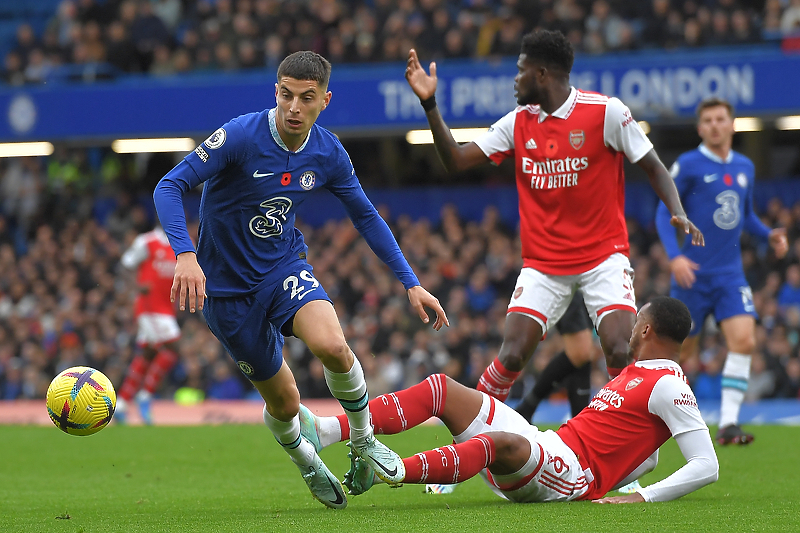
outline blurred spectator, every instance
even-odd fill
[[[5,83],[40,83],[44,72],[65,62],[80,65],[106,61],[124,72],[149,71],[154,61],[157,75],[195,70],[243,69],[275,66],[286,54],[304,48],[322,53],[335,62],[404,61],[409,48],[416,47],[423,60],[517,55],[522,34],[537,27],[563,31],[578,52],[599,53],[645,47],[665,48],[744,44],[781,38],[800,29],[800,1],[765,0],[761,11],[756,3],[736,3],[729,0],[684,1],[656,0],[629,4],[615,0],[467,1],[413,0],[341,1],[215,0],[63,0],[46,22],[46,30],[39,36],[30,20],[19,21],[13,57],[6,58]],[[173,55],[178,42],[187,50],[167,61],[160,46],[167,46]],[[84,68],[78,78],[88,82],[96,79]],[[31,52],[40,48],[45,60]],[[14,73],[30,71],[27,79]]]
[[[786,36],[797,34],[800,30],[800,0],[789,0],[789,6],[783,13],[780,23],[782,33]]]
[[[796,264],[792,264],[787,268],[786,275],[786,280],[782,286],[778,295],[778,303],[781,307],[796,306],[800,306],[800,265]]]

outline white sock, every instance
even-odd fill
[[[738,424],[740,408],[744,398],[750,374],[751,356],[729,351],[722,372],[722,392],[719,428]]]
[[[297,415],[290,421],[286,422],[278,420],[269,414],[265,405],[263,412],[263,418],[265,423],[277,440],[295,463],[302,466],[307,466],[311,465],[316,453],[314,446],[309,441],[302,437],[300,431],[299,416]]]
[[[323,448],[339,442],[342,440],[341,426],[337,417],[334,416],[330,417],[318,417],[319,427],[319,432],[320,442]]]
[[[358,358],[354,356],[354,363],[347,373],[335,373],[325,367],[324,371],[326,382],[333,396],[340,402],[347,416],[350,426],[350,436],[352,441],[358,441],[367,438],[372,435],[372,429],[368,404],[369,399],[363,371]]]
[[[137,402],[146,402],[151,400],[152,398],[152,393],[149,392],[143,389],[137,393],[135,398]]]

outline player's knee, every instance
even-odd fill
[[[271,398],[269,405],[269,411],[273,417],[279,420],[288,421],[298,414],[300,402],[299,395],[282,395],[275,398]]]
[[[337,371],[342,371],[346,372],[350,365],[346,364],[349,360],[350,354],[350,348],[342,337],[341,339],[331,339],[314,347],[313,352],[316,357],[318,357],[325,367]],[[344,370],[336,370],[340,368],[344,368]]]
[[[747,355],[751,355],[755,350],[755,339],[753,335],[742,335],[728,342],[728,349],[733,352]]]
[[[520,435],[504,432],[490,432],[485,435],[492,439],[495,449],[495,458],[490,468],[493,473],[501,475],[515,473],[526,464],[530,456],[531,450],[529,441]]]

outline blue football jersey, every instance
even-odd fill
[[[656,218],[657,230],[670,260],[680,254],[685,256],[700,266],[699,274],[708,274],[742,271],[740,238],[743,230],[766,240],[771,230],[762,223],[753,210],[752,194],[755,174],[753,163],[745,156],[732,150],[724,161],[701,144],[699,148],[680,155],[670,170],[688,218],[701,230],[705,238],[705,247],[693,246],[687,237],[679,247],[675,228],[670,225],[671,215],[662,201],[658,208]]]
[[[419,284],[388,227],[364,193],[347,153],[335,135],[318,125],[313,125],[303,145],[294,152],[288,150],[278,134],[274,109],[240,116],[226,123],[202,143],[160,181],[154,194],[158,215],[176,254],[195,250],[186,229],[181,195],[204,182],[200,208],[200,223],[197,258],[207,277],[207,293],[211,296],[235,296],[251,293],[271,283],[284,280],[281,265],[305,258],[307,247],[300,231],[294,226],[296,209],[308,195],[321,188],[326,188],[341,200],[350,218],[375,252],[394,272],[407,289]]]

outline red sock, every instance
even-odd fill
[[[403,460],[406,470],[406,474],[403,483],[422,483],[451,484],[461,482],[474,476],[493,463],[495,456],[495,446],[493,440],[486,435],[480,434],[465,442],[446,446],[418,454]]]
[[[173,351],[165,348],[158,352],[150,366],[144,379],[144,389],[151,394],[155,392],[164,376],[168,372],[169,372],[176,363],[178,359],[177,354]]]
[[[416,426],[435,416],[439,416],[443,410],[447,394],[446,377],[443,373],[430,376],[422,382],[405,390],[380,396],[370,401],[369,406],[372,424],[376,434],[395,434]],[[342,440],[349,439],[349,424],[345,414],[337,416],[342,430]]]
[[[148,368],[149,363],[142,355],[137,355],[130,364],[122,385],[119,390],[118,396],[123,399],[130,402],[133,398],[140,388],[144,375]]]
[[[477,390],[485,393],[501,401],[505,401],[509,394],[511,387],[516,379],[521,373],[521,371],[515,372],[509,370],[505,368],[498,358],[495,358],[482,375],[476,388]]]

